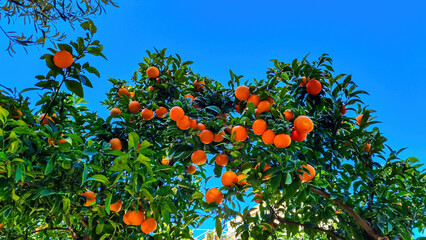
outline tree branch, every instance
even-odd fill
[[[324,197],[330,200],[337,205],[347,212],[350,216],[354,218],[354,219],[366,232],[371,239],[378,240],[383,238],[377,234],[374,229],[370,226],[368,222],[366,221],[360,216],[350,207],[338,199],[331,199],[331,195],[319,189],[312,187],[310,188],[311,192],[312,192],[319,195]]]

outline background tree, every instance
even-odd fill
[[[0,26],[2,31],[9,40],[9,45],[7,49],[9,53],[14,52],[13,46],[17,44],[23,46],[42,45],[43,47],[48,39],[56,48],[56,43],[61,42],[66,36],[65,32],[58,29],[57,24],[63,21],[69,23],[73,29],[75,23],[80,23],[97,14],[102,14],[105,10],[105,5],[111,5],[118,7],[112,0],[93,1],[89,0],[80,1],[66,0],[59,1],[55,0],[41,1],[17,0],[0,1],[0,18],[4,24],[13,25],[24,25],[31,24],[33,28],[26,29],[23,33],[18,33],[13,30],[4,29],[4,25]]]
[[[104,120],[84,107],[84,86],[92,87],[88,73],[99,76],[98,71],[88,63],[81,63],[87,53],[102,56],[102,45],[92,38],[97,29],[90,20],[81,25],[88,33],[86,37],[57,47],[62,51],[42,56],[50,70],[46,75],[36,76],[40,81],[36,85],[43,93],[36,105],[41,107],[34,112],[23,95],[27,89],[19,93],[6,89],[0,100],[0,142],[0,220],[4,229],[0,233],[4,238],[62,239],[68,236],[73,239],[134,239],[138,237],[160,239],[183,239],[192,237],[191,229],[195,228],[211,217],[215,217],[217,235],[221,235],[223,221],[240,216],[244,224],[235,226],[241,239],[273,239],[283,235],[287,238],[330,239],[410,239],[413,228],[423,229],[425,222],[425,174],[416,158],[398,159],[397,152],[390,148],[385,152],[386,140],[375,125],[373,110],[363,105],[360,96],[366,92],[357,89],[349,74],[334,75],[330,57],[326,55],[311,63],[306,60],[284,63],[274,60],[265,80],[241,83],[242,77],[232,73],[227,87],[216,81],[193,72],[188,61],[183,61],[179,55],[167,56],[165,50],[150,52],[129,81],[109,79],[113,86],[103,102],[110,110],[110,116]],[[251,216],[248,208],[241,207],[241,202],[253,200],[260,203],[258,214]],[[222,184],[208,189],[205,183],[215,177],[221,178]],[[209,167],[214,167],[214,176],[206,175]],[[356,117],[348,117],[347,111],[354,112]],[[69,91],[63,91],[63,83]]]

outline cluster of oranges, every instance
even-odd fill
[[[127,211],[123,216],[123,222],[127,225],[141,225],[141,229],[144,233],[148,234],[154,231],[157,227],[157,223],[154,218],[149,218],[145,219],[145,214],[141,211]],[[90,203],[96,202],[96,194],[92,191],[87,190],[87,191],[80,195],[86,198],[86,202],[85,202],[84,206],[88,207],[92,204]],[[121,211],[123,205],[121,201],[117,201],[117,202],[110,205],[110,211],[119,212]]]

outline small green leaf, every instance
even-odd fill
[[[100,174],[96,174],[91,177],[86,180],[89,181],[95,181],[100,182],[104,184],[108,184],[109,182],[108,178],[105,176]]]
[[[69,90],[74,93],[78,96],[82,98],[84,97],[83,87],[82,87],[81,83],[78,82],[73,80],[65,80],[65,84],[68,90]]]
[[[110,203],[111,205],[112,194],[108,195],[108,196],[105,202],[105,209],[108,214],[110,214]]]

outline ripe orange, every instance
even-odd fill
[[[294,116],[292,110],[287,110],[284,112],[284,116],[286,120],[291,121],[289,120],[293,119]]]
[[[170,111],[170,117],[173,121],[177,121],[181,119],[185,116],[185,114],[184,110],[180,107],[178,106],[174,106]]]
[[[120,88],[118,91],[119,98],[120,97],[122,97],[124,95],[129,96],[130,95],[128,89],[124,88]]]
[[[43,118],[45,114],[42,114],[39,119],[40,120],[42,119],[44,120],[40,123],[43,127],[43,125],[47,125],[49,124],[49,120],[54,123],[56,122],[51,118],[51,117],[47,115],[44,119]],[[56,114],[51,115],[54,117],[56,117]]]
[[[169,160],[167,158],[163,158],[161,163],[163,164],[161,165],[169,165]]]
[[[304,76],[302,76],[301,79],[301,81],[299,85],[302,87],[305,87],[308,81],[308,79]]]
[[[121,210],[122,206],[122,204],[121,200],[119,201],[118,201],[115,203],[110,205],[110,210],[115,212],[119,212]]]
[[[195,98],[190,94],[188,94],[183,97],[185,98],[189,98],[193,100],[194,102]]]
[[[190,119],[190,128],[195,129],[197,129],[198,125],[197,121],[194,119]]]
[[[236,112],[239,113],[240,113],[240,104],[237,104],[235,107]]]
[[[145,215],[142,211],[137,211],[139,212],[133,211],[127,211],[123,216],[123,222],[127,225],[140,225],[144,221]]]
[[[266,100],[263,100],[259,102],[257,109],[257,113],[260,114],[260,113],[270,111],[270,107],[271,103],[270,102]]]
[[[308,133],[312,131],[314,126],[312,121],[309,117],[305,116],[299,116],[295,119],[294,124],[294,128],[295,128],[297,132],[304,134],[304,133]]]
[[[192,153],[191,158],[192,162],[197,165],[201,165],[205,163],[207,161],[207,157],[206,153],[202,150],[197,150]]]
[[[165,117],[164,115],[168,112],[166,108],[162,106],[159,107],[159,108],[155,110],[155,112],[156,116],[160,118],[164,118]]]
[[[247,184],[247,179],[246,181],[247,176],[245,174],[241,174],[237,176],[238,182],[239,185],[241,186]]]
[[[191,174],[195,173],[196,169],[197,168],[193,165],[191,165],[187,168],[187,172]]]
[[[276,134],[272,131],[274,130],[269,129],[265,131],[262,135],[262,140],[265,144],[269,145],[274,143],[274,138],[275,140]]]
[[[357,116],[356,119],[358,125],[361,125],[363,114],[361,114]]]
[[[222,167],[227,165],[228,163],[228,156],[225,154],[220,154],[218,155],[217,155],[215,159],[215,163],[219,166],[223,166]]]
[[[267,129],[267,124],[265,120],[261,119],[258,119],[254,121],[252,126],[253,132],[257,135],[262,135]]]
[[[255,194],[254,199],[254,200],[256,203],[260,203],[264,200],[262,200],[263,196],[260,194]]]
[[[304,170],[301,169],[298,171],[303,172],[303,176],[299,174],[299,177],[302,182],[308,182],[315,178],[315,169],[309,164],[305,165],[302,165],[302,167],[308,169],[309,173],[309,174]]]
[[[121,114],[121,110],[118,108],[113,108],[112,110],[111,108],[110,115],[117,115]]]
[[[223,193],[216,188],[212,188],[207,191],[205,195],[206,201],[209,204],[213,202],[216,202],[218,205],[222,203],[223,199]]]
[[[69,52],[64,50],[60,50],[54,54],[53,59],[54,65],[60,68],[66,68],[70,67],[73,63],[74,60],[72,54]]]
[[[148,90],[150,91],[154,91],[154,87],[153,86],[149,86]]]
[[[275,226],[273,222],[271,222],[267,224],[272,228],[276,227]],[[264,225],[262,225],[262,227],[264,230],[268,230],[268,228]]]
[[[313,79],[314,80],[310,80],[306,85],[307,89],[306,89],[309,94],[312,95],[317,95],[321,92],[322,88],[322,84],[317,80]]]
[[[16,113],[19,115],[13,115],[10,117],[16,120],[20,118],[22,115],[23,117],[23,113],[19,110],[16,110]]]
[[[247,86],[241,85],[236,88],[235,93],[236,98],[242,101],[243,101],[247,100],[250,96],[250,90]]]
[[[235,136],[234,140],[237,141],[244,141],[248,136],[247,129],[245,127],[241,126],[236,126],[232,128],[231,134],[234,134],[235,131]]]
[[[223,141],[225,133],[223,130],[220,134],[216,134],[215,132],[213,141],[215,142],[219,142]]]
[[[198,82],[198,80],[196,80],[192,83],[196,86],[198,86],[202,84],[205,84],[205,81],[202,81]]]
[[[110,149],[111,148],[113,150],[117,150],[121,151],[122,147],[122,145],[121,140],[117,138],[114,138],[109,141],[109,142],[111,145]]]
[[[342,104],[342,106],[340,110],[341,114],[344,115],[346,114],[347,110],[346,106]]]
[[[144,233],[148,234],[155,231],[157,227],[157,223],[154,218],[149,218],[145,220],[144,220],[141,225],[141,229]]]
[[[188,116],[184,116],[184,117],[177,121],[176,122],[177,125],[179,129],[184,130],[190,129],[189,128],[191,124],[190,119]]]
[[[136,101],[133,101],[129,103],[129,110],[131,113],[135,113],[139,111],[141,107],[140,103]]]
[[[253,103],[255,108],[257,107],[260,101],[260,99],[258,95],[254,94],[250,96],[247,100],[247,106],[249,102],[250,104],[250,102]]]
[[[271,104],[269,105],[273,105],[275,102],[275,100],[271,97],[268,96],[266,100]]]
[[[208,144],[212,142],[214,138],[214,133],[209,130],[203,130],[201,133],[200,138],[201,142],[205,143],[203,144]]]
[[[129,96],[132,98],[136,97],[135,96],[135,92],[129,92]]]
[[[153,118],[154,114],[152,110],[146,108],[142,110],[140,114],[141,116],[144,120],[151,120]]]
[[[336,214],[342,214],[342,213],[339,209],[338,211],[337,209]]]
[[[265,166],[263,172],[264,172],[271,168],[272,167],[268,164],[265,164]],[[266,180],[270,178],[272,175],[273,174],[269,174],[262,178],[262,180]],[[256,171],[257,169],[257,167],[261,165],[260,164],[261,163],[256,164],[255,169]]]
[[[274,139],[274,145],[278,148],[285,148],[291,145],[291,139],[289,135],[285,134],[278,134]]]
[[[146,73],[149,79],[150,78],[157,78],[159,75],[159,69],[155,67],[149,67],[146,71]]]
[[[198,123],[197,125],[197,129],[200,131],[206,130],[206,126],[202,123]]]
[[[371,149],[371,144],[367,143],[364,145],[364,152],[369,153]]]
[[[303,134],[298,132],[294,129],[293,129],[290,135],[291,139],[298,142],[304,141],[306,139],[307,135],[306,133]]]
[[[233,172],[232,171],[228,171],[222,174],[221,181],[224,186],[231,186],[231,187],[238,183],[238,179],[237,175]]]
[[[87,207],[88,206],[93,202],[96,202],[96,193],[95,195],[93,191],[90,191],[88,190],[84,193],[80,195],[86,197],[86,201],[84,205],[85,206]]]

